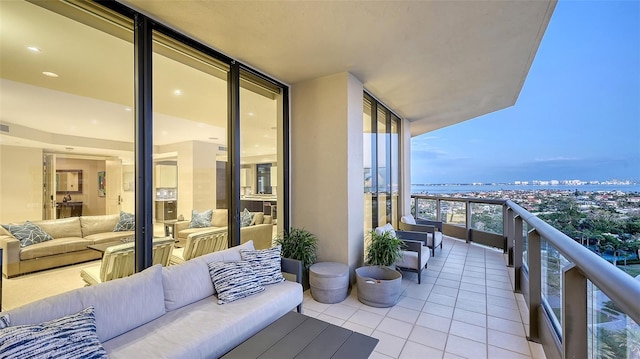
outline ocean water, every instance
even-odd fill
[[[524,185],[502,184],[484,184],[480,185],[460,184],[449,184],[445,185],[411,185],[411,194],[431,194],[435,195],[459,193],[480,192],[507,191],[525,191],[548,190],[571,191],[577,190],[581,192],[618,191],[629,193],[635,192],[640,194],[640,184],[633,184],[625,185],[621,184],[567,185]]]

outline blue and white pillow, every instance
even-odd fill
[[[20,247],[26,247],[31,245],[48,241],[54,238],[39,227],[29,221],[25,221],[25,223],[21,225],[13,224],[3,225],[1,226],[11,233],[20,243]]]
[[[192,209],[192,218],[190,223],[189,228],[204,228],[211,227],[211,223],[213,215],[213,209],[208,210],[200,213]]]
[[[224,304],[256,294],[265,290],[253,271],[251,265],[245,261],[240,261],[236,262],[213,262],[208,264],[210,275],[218,297],[218,304]]]
[[[121,211],[119,221],[114,228],[114,232],[125,231],[131,231],[135,230],[135,215],[133,214]]]
[[[260,250],[240,250],[242,260],[250,263],[261,285],[266,285],[279,283],[285,280],[281,271],[281,245],[272,248]]]
[[[0,357],[8,359],[19,358],[63,358],[68,359],[79,358],[108,358],[107,353],[97,337],[94,307],[89,307],[77,313],[47,322],[31,325],[10,326],[0,330]]]
[[[241,222],[240,220],[241,227],[245,227],[251,225],[252,220],[253,218],[253,214],[246,208],[245,208],[240,217],[241,217]]]

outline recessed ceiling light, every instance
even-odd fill
[[[276,130],[278,128],[274,126],[274,127],[269,128],[272,130]]]
[[[254,113],[253,112],[249,112],[248,115],[250,116],[254,116]]]
[[[216,137],[210,137],[207,139],[212,140],[217,140],[220,138]]]
[[[33,46],[29,46],[26,48],[32,52],[37,53],[42,52],[40,51],[42,50],[37,47]]]
[[[56,78],[60,76],[59,75],[55,73],[46,71],[45,71],[43,72],[42,73],[42,74],[48,77]]]
[[[131,112],[133,110],[129,107],[125,107],[124,110],[128,112]]]
[[[66,147],[64,148],[68,151],[72,151],[75,149],[72,147]]]
[[[182,95],[182,91],[179,89],[177,89],[173,91],[173,94],[177,96],[178,96]]]
[[[163,133],[161,134],[165,136],[168,135],[168,131],[164,130],[160,133]]]
[[[90,122],[95,125],[96,123],[97,125],[99,121],[96,119],[92,119]]]

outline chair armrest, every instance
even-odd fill
[[[433,235],[436,231],[436,227],[432,225],[413,224],[401,223],[403,222],[399,223],[399,229],[405,231],[423,232],[430,233]]]
[[[287,273],[292,274],[296,276],[296,282],[302,285],[302,271],[303,269],[302,262],[298,260],[282,257],[281,258],[281,271]]]
[[[404,250],[412,251],[421,253],[421,247],[423,246],[423,242],[422,241],[408,240],[402,239],[403,242],[405,246]]]
[[[427,244],[428,238],[428,234],[424,232],[411,231],[407,231],[404,230],[400,231],[396,231],[396,236],[400,239],[404,241],[409,240],[413,241],[417,241],[421,243],[426,246]]]
[[[443,222],[441,221],[436,221],[421,219],[416,219],[417,224],[420,225],[426,225],[433,226],[439,230],[441,233],[443,230]]]

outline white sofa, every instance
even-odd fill
[[[253,249],[253,242],[248,242],[243,245],[198,257],[179,265],[164,267],[157,265],[132,276],[78,289],[34,302],[0,314],[9,314],[11,325],[36,324],[78,312],[89,306],[94,306],[97,334],[110,358],[217,358],[229,351],[289,311],[301,305],[303,298],[302,286],[298,282],[286,281],[276,284],[266,285],[264,292],[222,305],[217,304],[207,263],[217,261],[240,261],[240,249]],[[298,270],[302,268],[297,261]]]

